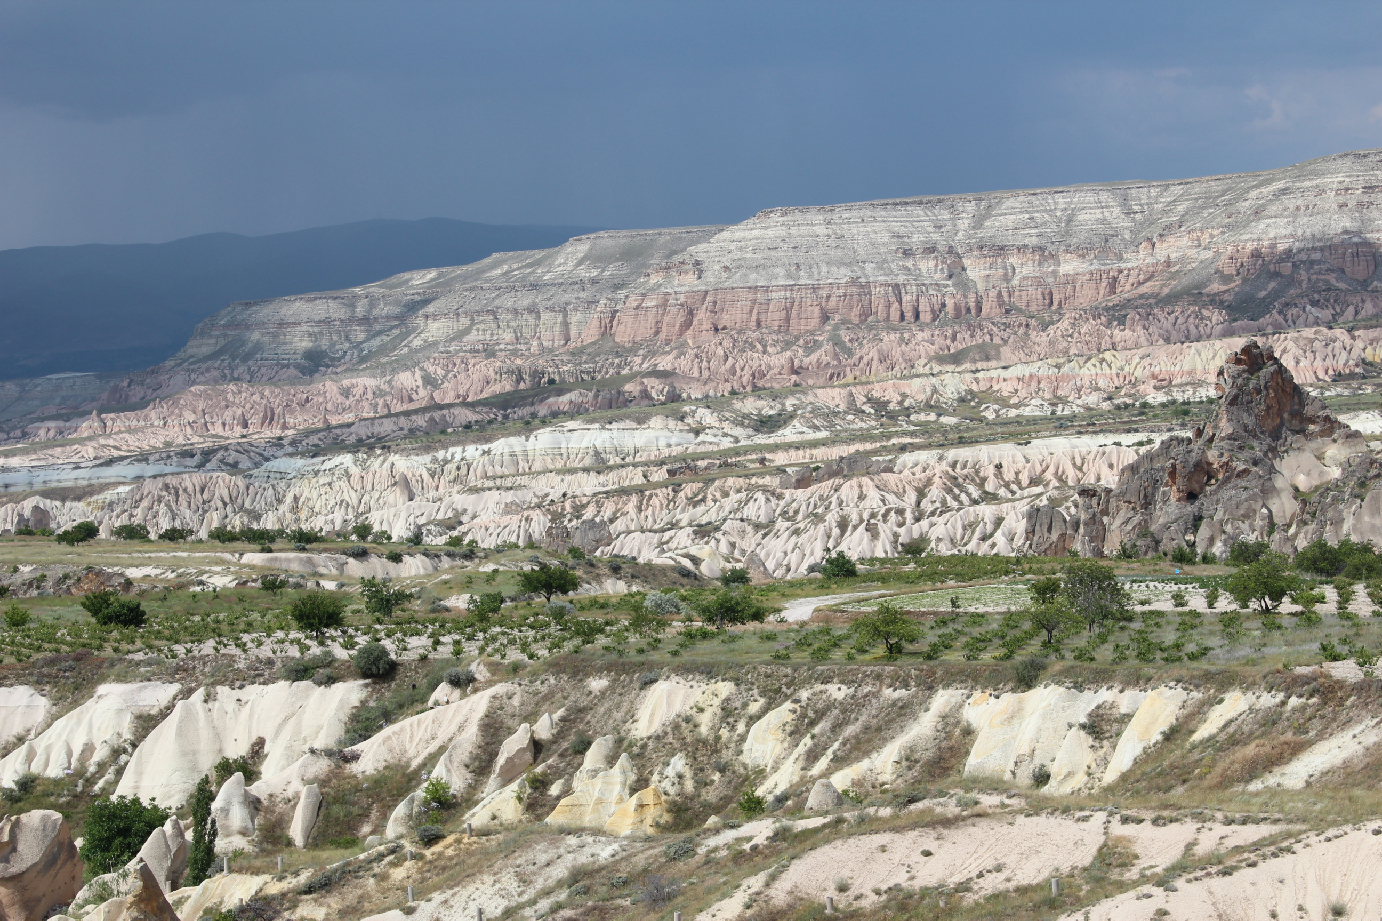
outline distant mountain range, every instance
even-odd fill
[[[0,365],[0,379],[27,378],[63,372],[124,372],[142,369],[167,359],[187,342],[197,324],[231,303],[353,287],[415,269],[473,263],[494,253],[551,248],[596,228],[523,225],[491,225],[439,218],[412,221],[375,220],[255,237],[226,233],[206,234],[160,244],[37,247],[0,251],[0,352],[8,359]]]

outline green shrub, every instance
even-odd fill
[[[722,573],[719,580],[722,585],[726,587],[738,585],[746,585],[751,583],[750,575],[747,569],[742,567],[734,567],[726,570]]]
[[[54,539],[59,542],[74,546],[92,540],[98,536],[99,530],[93,521],[82,521],[68,529],[58,533]]]
[[[363,645],[356,652],[353,658],[353,663],[362,677],[373,679],[383,678],[391,674],[396,665],[395,661],[389,654],[387,649],[380,642],[371,642]]]
[[[425,803],[430,809],[443,809],[451,805],[455,801],[455,796],[450,786],[442,777],[432,777],[425,784],[422,791],[422,796]]]
[[[84,595],[80,605],[89,613],[97,624],[107,627],[141,627],[145,624],[146,616],[139,601],[131,598],[124,598],[110,590],[101,590]]]
[[[678,861],[687,859],[695,856],[696,850],[692,840],[684,838],[664,844],[663,852],[666,859]]]
[[[1212,550],[1207,549],[1200,555],[1200,563],[1208,565],[1215,564],[1219,561]]]
[[[31,619],[31,615],[29,610],[15,603],[11,603],[6,609],[3,616],[5,625],[10,629],[19,629],[27,625]]]
[[[394,587],[389,579],[381,579],[373,577],[367,577],[360,580],[359,590],[367,612],[377,617],[392,617],[395,611],[409,602],[413,597],[411,592],[406,589]]]
[[[1170,599],[1173,607],[1180,608],[1186,607],[1188,603],[1188,596],[1186,592],[1182,590],[1175,590],[1170,593]]]
[[[842,552],[837,551],[822,562],[821,572],[827,578],[848,578],[858,576],[857,563]]]
[[[764,813],[768,807],[764,798],[751,790],[744,790],[738,800],[737,806],[746,819],[752,819]]]
[[[126,864],[135,857],[152,832],[162,826],[171,815],[169,811],[152,803],[146,805],[137,797],[118,796],[107,800],[97,800],[88,807],[85,820],[84,832],[80,855],[86,867],[100,873],[112,872]]]
[[[327,650],[315,654],[298,658],[290,659],[280,668],[280,676],[289,681],[305,681],[313,678],[318,671],[324,669],[329,669],[335,661],[333,654]]]
[[[501,611],[504,603],[504,598],[501,592],[488,592],[484,593],[472,594],[467,602],[467,612],[474,619],[481,622],[486,622]]]
[[[1038,788],[1043,788],[1051,781],[1051,773],[1049,767],[1045,764],[1038,764],[1033,769],[1031,775],[1034,786]]]
[[[1049,663],[1046,659],[1038,658],[1027,658],[1014,663],[1013,670],[1015,687],[1022,692],[1034,688],[1047,668]]]
[[[1217,605],[1221,594],[1220,589],[1216,586],[1210,586],[1205,593],[1206,608],[1213,610]]]
[[[339,628],[343,625],[346,606],[345,600],[336,594],[320,591],[314,591],[295,599],[289,606],[288,613],[301,630],[319,634],[326,630]]]
[[[391,550],[385,554],[385,558],[389,563],[400,564],[403,560],[403,554],[397,550]]]
[[[180,542],[188,540],[193,536],[193,532],[189,529],[173,527],[164,530],[159,534],[157,539],[161,541],[174,542]]]
[[[446,837],[446,833],[441,826],[433,825],[424,825],[418,827],[415,833],[418,840],[425,846],[429,846]]]
[[[573,546],[567,548],[566,554],[573,560],[582,561],[587,558],[587,554],[579,547],[573,545]]]
[[[1193,549],[1187,545],[1182,544],[1174,549],[1170,555],[1170,559],[1173,563],[1186,566],[1195,564],[1198,558]]]
[[[289,583],[288,579],[284,576],[273,574],[269,574],[261,577],[259,587],[262,590],[267,592],[276,597],[281,592],[288,587]]]
[[[1256,562],[1271,550],[1267,541],[1254,541],[1239,539],[1232,544],[1229,552],[1228,561],[1230,565],[1241,566]]]
[[[458,689],[470,687],[477,680],[474,672],[470,669],[451,668],[445,673],[444,678],[445,682],[450,686]]]
[[[149,540],[150,536],[149,530],[147,526],[141,523],[135,523],[131,524],[123,524],[118,526],[113,529],[112,534],[116,539],[127,540]]]

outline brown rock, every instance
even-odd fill
[[[36,810],[16,816],[7,816],[0,823],[0,917],[8,921],[41,921],[53,907],[68,905],[81,888],[82,865],[66,821],[59,813],[48,810]]]

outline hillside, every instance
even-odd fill
[[[488,225],[438,218],[417,221],[377,220],[254,237],[225,233],[207,234],[160,244],[37,247],[0,251],[0,345],[9,358],[0,374],[6,379],[76,372],[130,372],[161,362],[183,346],[198,323],[232,303],[350,287],[417,268],[470,263],[495,253],[555,246],[590,228]]]

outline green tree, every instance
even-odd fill
[[[1118,579],[1112,568],[1094,561],[1068,563],[1063,574],[1061,594],[1072,613],[1083,620],[1091,633],[1111,624],[1131,620],[1131,600],[1125,587]]]
[[[115,538],[123,540],[147,540],[151,537],[147,526],[141,523],[133,523],[119,525],[113,529],[112,533]]]
[[[54,539],[59,542],[74,546],[91,540],[97,537],[99,533],[98,527],[91,521],[82,521],[57,534]]]
[[[372,526],[368,522],[362,521],[356,523],[351,529],[350,533],[360,542],[367,542],[373,532]]]
[[[24,627],[30,622],[31,616],[29,610],[20,606],[16,603],[11,603],[5,610],[3,617],[6,626],[11,629],[18,629]]]
[[[288,613],[301,630],[317,634],[343,626],[346,607],[345,600],[336,594],[320,591],[314,591],[295,599],[289,606]]]
[[[855,620],[853,628],[858,638],[865,643],[882,643],[888,656],[898,656],[907,644],[917,642],[921,636],[921,627],[916,621],[909,617],[897,603],[890,600],[881,601],[874,611],[863,615]]]
[[[386,677],[392,672],[396,665],[395,661],[389,654],[385,646],[378,642],[369,642],[360,647],[356,652],[353,658],[353,662],[360,673],[363,677],[372,679]]]
[[[573,593],[579,586],[579,578],[576,573],[561,566],[554,566],[544,562],[537,564],[537,569],[519,572],[519,586],[522,592],[542,594],[548,603],[554,595]]]
[[[180,542],[185,541],[191,538],[193,532],[189,529],[174,527],[163,530],[158,536],[158,540],[170,542]]]
[[[698,614],[706,621],[714,624],[717,629],[723,629],[729,625],[756,622],[760,623],[766,620],[768,609],[759,603],[746,592],[738,589],[720,589],[702,599],[695,607]]]
[[[259,588],[264,591],[269,592],[272,596],[276,596],[289,586],[288,578],[275,574],[269,574],[261,577]]]
[[[488,592],[486,593],[472,594],[467,602],[468,615],[477,621],[482,623],[487,622],[494,616],[501,612],[504,601],[502,592]]]
[[[846,578],[858,576],[858,568],[854,560],[847,556],[841,551],[836,551],[835,553],[826,557],[822,564],[821,572],[827,578]]]
[[[739,585],[746,585],[750,583],[750,575],[747,569],[742,567],[734,567],[726,570],[722,573],[719,579],[721,585],[728,587]]]
[[[388,579],[381,579],[371,576],[360,580],[359,591],[365,603],[365,610],[376,617],[392,617],[395,611],[409,602],[412,598],[411,592],[406,589],[394,587]]]
[[[189,852],[186,885],[197,886],[209,876],[215,860],[215,843],[217,832],[215,824],[211,819],[211,810],[215,794],[209,777],[203,776],[198,783],[191,800],[192,839]]]
[[[1037,604],[1044,605],[1052,604],[1061,592],[1062,582],[1058,576],[1047,576],[1033,582],[1030,588],[1030,594]]]
[[[84,840],[80,850],[80,855],[86,867],[100,873],[108,873],[122,867],[135,857],[152,832],[162,826],[171,815],[169,811],[152,803],[146,805],[137,797],[118,796],[107,800],[97,800],[88,807],[85,819]]]
[[[1241,607],[1256,605],[1262,614],[1269,614],[1276,609],[1284,598],[1299,588],[1302,580],[1287,569],[1287,559],[1281,554],[1267,551],[1255,561],[1243,565],[1228,578],[1226,588]]]
[[[1082,625],[1082,619],[1073,614],[1066,599],[1058,596],[1049,601],[1036,603],[1028,610],[1028,618],[1033,628],[1046,632],[1046,642],[1049,646],[1055,643],[1055,637],[1059,634],[1064,635],[1070,630]]]
[[[1254,541],[1243,539],[1239,539],[1234,541],[1230,548],[1227,562],[1231,565],[1240,566],[1255,562],[1270,551],[1269,544],[1265,541]]]
[[[89,613],[97,624],[107,627],[142,627],[146,620],[146,615],[142,608],[142,603],[132,598],[124,598],[110,590],[101,590],[84,595],[80,605]]]

